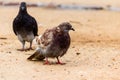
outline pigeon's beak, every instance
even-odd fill
[[[24,8],[26,7],[21,7],[22,10],[26,9]]]
[[[72,27],[71,30],[75,31],[74,27],[73,29]]]

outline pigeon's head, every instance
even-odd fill
[[[68,22],[64,22],[62,23],[57,27],[61,28],[59,29],[65,32],[69,32],[71,30],[75,31],[73,27],[72,29],[72,25]]]
[[[27,8],[26,3],[25,2],[21,2],[20,7],[20,11],[25,12],[26,12]]]

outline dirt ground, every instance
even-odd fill
[[[102,11],[93,11],[87,10],[89,11],[79,10],[58,10],[54,9],[34,8],[28,8],[28,13],[35,17],[38,23],[39,27],[39,34],[43,33],[45,29],[54,27],[61,23],[65,21],[69,21],[73,26],[75,28],[75,32],[71,31],[70,33],[71,39],[71,45],[66,55],[60,58],[61,61],[67,63],[64,65],[43,65],[44,60],[43,62],[37,61],[28,61],[27,58],[28,57],[34,52],[34,50],[30,51],[24,52],[17,51],[17,49],[21,48],[22,45],[14,34],[12,28],[12,22],[13,20],[16,16],[18,12],[18,7],[2,7],[1,5],[0,10],[0,80],[120,80],[120,12],[110,11],[100,10]],[[109,5],[118,6],[120,5],[119,0],[91,0],[89,3],[88,0],[69,0],[71,1],[66,0],[62,1],[63,0],[52,0],[56,3],[60,3],[71,4],[76,3],[76,4]],[[51,2],[51,0],[27,0],[25,1],[32,2],[40,2],[38,1],[47,2]],[[50,59],[51,62],[55,62],[57,60],[55,59]],[[15,0],[6,0],[6,2],[13,1],[21,1]],[[29,47],[29,44],[27,42],[26,47]],[[35,49],[36,45],[33,45],[34,49]]]

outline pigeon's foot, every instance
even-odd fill
[[[33,50],[33,48],[29,47],[31,48],[27,48],[26,50]]]
[[[52,64],[48,61],[47,57],[44,63],[44,65],[50,65]]]
[[[48,61],[44,62],[44,65],[50,65],[52,64]]]
[[[57,56],[57,60],[56,64],[65,65],[67,63],[64,63],[60,62],[59,58]]]

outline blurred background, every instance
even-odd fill
[[[99,41],[104,40],[102,41],[115,40],[120,40],[120,31],[119,33],[120,26],[119,18],[120,20],[120,0],[63,0],[65,1],[61,0],[0,0],[0,15],[1,13],[0,21],[0,25],[1,29],[0,30],[0,35],[4,35],[4,36],[8,34],[10,35],[10,34],[14,36],[12,29],[12,22],[15,17],[16,17],[19,10],[19,4],[23,1],[27,3],[28,9],[28,13],[34,17],[35,17],[38,23],[39,29],[39,34],[43,33],[45,29],[50,28],[56,26],[61,23],[67,21],[71,23],[75,28],[76,29],[76,33],[74,34],[71,32],[72,37],[75,37],[71,40],[80,41],[84,41],[88,40],[93,41]],[[78,37],[80,38],[77,38]]]
[[[47,3],[52,2],[60,4],[79,4],[92,5],[110,5],[119,6],[120,5],[120,1],[118,0],[63,0],[65,1],[59,0],[0,0],[0,1],[5,2],[19,2],[23,1],[28,2],[36,2],[34,3],[39,2],[46,2]]]
[[[10,2],[22,2],[23,1],[33,3],[33,2],[37,3],[42,2],[47,3],[52,2],[60,4],[79,4],[92,5],[105,5],[103,6],[107,5],[120,6],[120,1],[118,0],[63,0],[65,1],[59,0],[0,0],[2,2],[7,2],[5,3]]]

